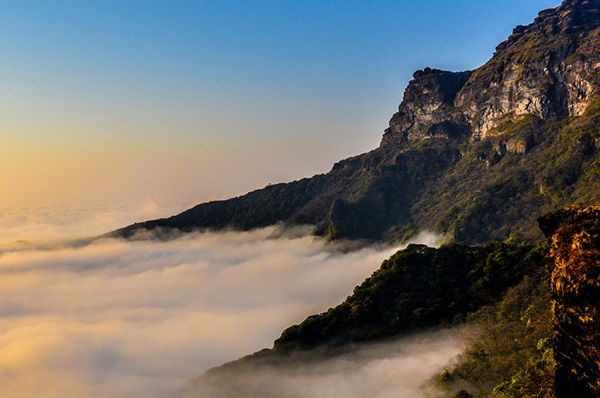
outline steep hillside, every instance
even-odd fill
[[[503,300],[496,304],[485,307],[470,316],[469,322],[477,326],[478,333],[471,341],[470,346],[455,365],[440,375],[438,383],[447,396],[461,397],[590,398],[600,396],[600,279],[600,206],[570,206],[539,218],[539,225],[549,241],[547,272],[541,272],[508,291]]]
[[[323,345],[340,345],[388,338],[416,330],[462,322],[468,314],[499,299],[509,287],[519,283],[525,275],[533,273],[545,264],[544,253],[534,246],[524,245],[518,246],[496,243],[489,243],[483,246],[474,247],[452,244],[436,249],[421,245],[410,245],[383,262],[379,270],[366,280],[340,305],[322,314],[309,317],[301,324],[288,328],[274,344],[275,351],[285,351],[314,348]]]
[[[329,237],[395,241],[405,239],[420,229],[431,229],[446,234],[458,242],[471,244],[503,239],[541,239],[535,220],[540,215],[570,203],[588,204],[600,200],[600,102],[598,89],[600,82],[600,0],[565,0],[561,6],[541,12],[531,25],[517,27],[507,41],[501,43],[490,61],[472,72],[450,72],[427,68],[415,73],[405,92],[403,100],[383,136],[380,147],[368,153],[338,162],[328,173],[286,184],[273,185],[234,199],[204,203],[173,217],[135,224],[114,232],[113,236],[132,237],[139,230],[177,229],[181,230],[233,228],[248,229],[278,223],[315,225],[317,234]]]
[[[430,328],[466,323],[469,334],[465,351],[432,381],[440,397],[465,398],[542,398],[598,397],[600,385],[599,310],[600,206],[570,206],[539,218],[539,224],[549,241],[536,246],[492,243],[477,247],[452,244],[436,249],[414,244],[390,257],[341,304],[284,331],[273,347],[211,370],[191,384],[189,397],[201,396],[207,389],[217,397],[231,396],[222,392],[236,390],[241,397],[259,385],[277,388],[277,378],[257,381],[251,377],[237,378],[243,374],[247,376],[257,369],[285,369],[292,378],[299,362],[309,369],[324,358],[343,357],[362,343],[385,340]]]
[[[277,377],[263,380],[237,376],[251,374],[254,369],[286,369],[293,377],[295,365],[303,363],[309,366],[324,358],[333,358],[351,351],[357,344],[383,341],[436,327],[461,325],[468,315],[500,300],[510,287],[520,284],[527,275],[539,275],[544,272],[546,261],[544,248],[539,246],[491,243],[476,247],[453,244],[436,249],[420,245],[411,245],[390,257],[341,304],[321,314],[311,316],[301,323],[285,330],[272,348],[263,350],[239,360],[211,370],[194,382],[189,389],[189,397],[204,396],[208,390],[211,397],[254,396],[250,391],[260,386],[259,390],[278,391]],[[520,314],[509,314],[514,318]]]
[[[467,323],[473,331],[467,340],[467,348],[458,358],[456,362],[452,364],[434,380],[442,397],[481,398],[485,397],[506,398],[554,398],[554,367],[550,293],[548,287],[548,278],[544,269],[540,268],[537,273],[527,277],[518,285],[508,290],[501,301],[485,307],[470,315]]]

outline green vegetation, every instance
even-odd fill
[[[517,236],[526,240],[538,240],[542,238],[537,228],[536,217],[574,202],[582,204],[594,203],[600,200],[600,186],[597,178],[599,159],[594,130],[598,128],[594,123],[599,114],[592,110],[584,116],[571,118],[555,118],[543,121],[532,116],[527,116],[515,121],[507,121],[495,130],[499,135],[488,137],[482,141],[464,148],[464,156],[433,186],[426,190],[413,206],[415,224],[443,233],[460,242],[484,242],[490,239],[502,240]],[[520,139],[525,145],[525,153],[511,153],[505,144],[512,139]]]
[[[568,57],[566,58],[565,63],[568,65],[574,64],[574,63],[583,61],[585,60],[585,56],[582,54],[578,52],[575,52]]]
[[[383,263],[379,270],[366,280],[340,305],[324,313],[310,317],[300,324],[287,329],[275,343],[275,351],[286,351],[313,348],[323,345],[340,345],[352,342],[372,341],[387,338],[423,328],[456,324],[464,321],[469,314],[478,310],[483,306],[498,301],[508,287],[518,284],[525,275],[534,273],[545,265],[545,257],[542,248],[529,245],[512,245],[500,243],[490,243],[479,247],[450,244],[437,249],[421,245],[411,245],[397,253]]]
[[[550,321],[550,296],[547,288],[547,245],[493,243],[474,247],[450,243],[437,249],[421,245],[411,245],[390,257],[341,304],[321,314],[308,317],[305,321],[284,331],[272,349],[266,349],[208,372],[198,383],[214,383],[222,375],[227,376],[222,380],[237,380],[235,375],[242,375],[262,367],[285,368],[299,362],[305,364],[347,353],[353,343],[383,341],[429,328],[467,324],[469,346],[456,362],[431,382],[437,386],[439,394],[449,398],[515,398],[552,397],[553,378],[552,335]]]
[[[460,357],[455,365],[438,376],[437,385],[446,392],[448,397],[455,397],[458,390],[476,397],[513,398],[553,397],[553,379],[554,367],[550,303],[550,294],[547,286],[548,280],[545,272],[540,270],[535,275],[526,277],[520,284],[508,290],[504,297],[500,302],[484,307],[470,316],[467,324],[475,327],[468,349]]]

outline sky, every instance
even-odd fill
[[[471,0],[391,1],[321,0],[299,1],[277,0],[161,1],[157,0],[99,1],[1,1],[0,6],[0,195],[0,209],[129,202],[158,209],[159,214],[179,211],[198,202],[235,196],[263,186],[327,172],[336,161],[375,148],[414,71],[427,66],[452,70],[472,69],[484,63],[517,24],[529,24],[540,10],[560,4],[555,0]]]
[[[428,66],[452,70],[472,69],[484,63],[515,25],[530,23],[539,10],[558,5],[558,1],[534,0],[395,1],[181,0],[0,1],[0,369],[1,397],[162,397],[211,367],[271,345],[285,327],[339,303],[395,249],[371,247],[342,254],[306,233],[282,237],[272,228],[244,233],[225,232],[187,235],[167,242],[103,240],[84,246],[71,244],[72,239],[97,235],[133,222],[173,214],[199,202],[236,196],[271,183],[290,181],[328,171],[336,161],[375,148],[414,71]],[[349,369],[342,363],[323,364],[321,377],[305,382],[317,388],[343,384],[352,388],[377,385],[370,396],[384,398],[406,387],[405,397],[414,396],[429,373],[413,371],[438,366],[457,352],[460,338],[436,335],[427,345],[429,352],[408,343],[382,350],[395,355],[384,358],[370,352],[360,369]],[[307,381],[307,373],[301,368],[299,378]],[[390,374],[393,385],[380,380]],[[295,380],[282,376],[287,386]]]

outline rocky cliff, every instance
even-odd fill
[[[327,173],[286,184],[273,185],[234,199],[201,204],[173,217],[136,224],[114,232],[115,236],[132,237],[140,230],[250,229],[277,223],[314,225],[316,234],[335,239],[342,238],[397,241],[406,239],[421,229],[436,231],[457,242],[472,244],[504,239],[529,240],[541,239],[537,225],[537,217],[571,203],[590,204],[600,200],[600,9],[600,0],[566,0],[558,8],[542,11],[530,25],[517,27],[507,40],[499,45],[493,57],[484,65],[474,71],[451,72],[428,68],[415,73],[404,94],[404,98],[377,148],[367,153],[340,161]]]
[[[400,141],[439,137],[448,138],[453,138],[470,133],[467,117],[454,106],[457,95],[471,76],[473,72],[451,72],[427,68],[414,73],[414,79],[409,84],[405,91],[403,101],[399,108],[399,112],[392,117],[382,139],[382,145],[389,145]]]
[[[472,140],[479,140],[497,132],[492,131],[507,120],[516,120],[525,115],[534,115],[542,120],[558,116],[581,116],[594,98],[599,81],[600,57],[597,46],[600,36],[600,2],[596,0],[567,0],[559,8],[543,10],[531,25],[517,26],[508,39],[497,46],[494,56],[483,66],[472,72],[454,73],[429,69],[416,72],[406,91],[398,113],[393,116],[382,140],[382,146],[406,139],[420,139],[442,135],[446,136],[468,132]]]
[[[550,285],[553,303],[555,358],[556,362],[555,383],[557,398],[600,398],[600,206],[592,206],[584,208],[574,206],[550,214],[540,219],[540,226],[550,241],[551,271]]]

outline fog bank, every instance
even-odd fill
[[[0,395],[4,397],[44,396],[49,398],[90,397],[165,397],[207,369],[271,345],[283,329],[340,302],[366,277],[372,273],[393,250],[364,249],[343,254],[328,249],[324,243],[312,237],[293,235],[273,239],[274,227],[257,231],[193,234],[169,242],[104,240],[87,246],[75,247],[66,244],[50,246],[30,244],[3,247],[0,256]]]
[[[0,215],[0,396],[60,398],[83,397],[138,398],[167,397],[208,369],[272,345],[273,341],[289,326],[339,303],[397,249],[367,248],[342,254],[300,229],[291,234],[272,228],[248,232],[190,234],[168,242],[104,240],[85,246],[69,244],[70,240],[99,234],[140,219],[166,216],[180,210],[178,205],[157,205],[152,199],[139,203],[2,209]],[[425,234],[418,238],[425,243],[436,244],[437,237]]]
[[[431,377],[461,352],[461,331],[457,329],[434,332],[425,332],[393,342],[355,346],[343,355],[301,354],[299,360],[290,360],[284,357],[271,363],[259,360],[257,364],[249,364],[227,368],[203,377],[181,395],[186,398],[202,397],[219,398],[357,398],[420,398],[432,396],[436,393],[430,383]]]

